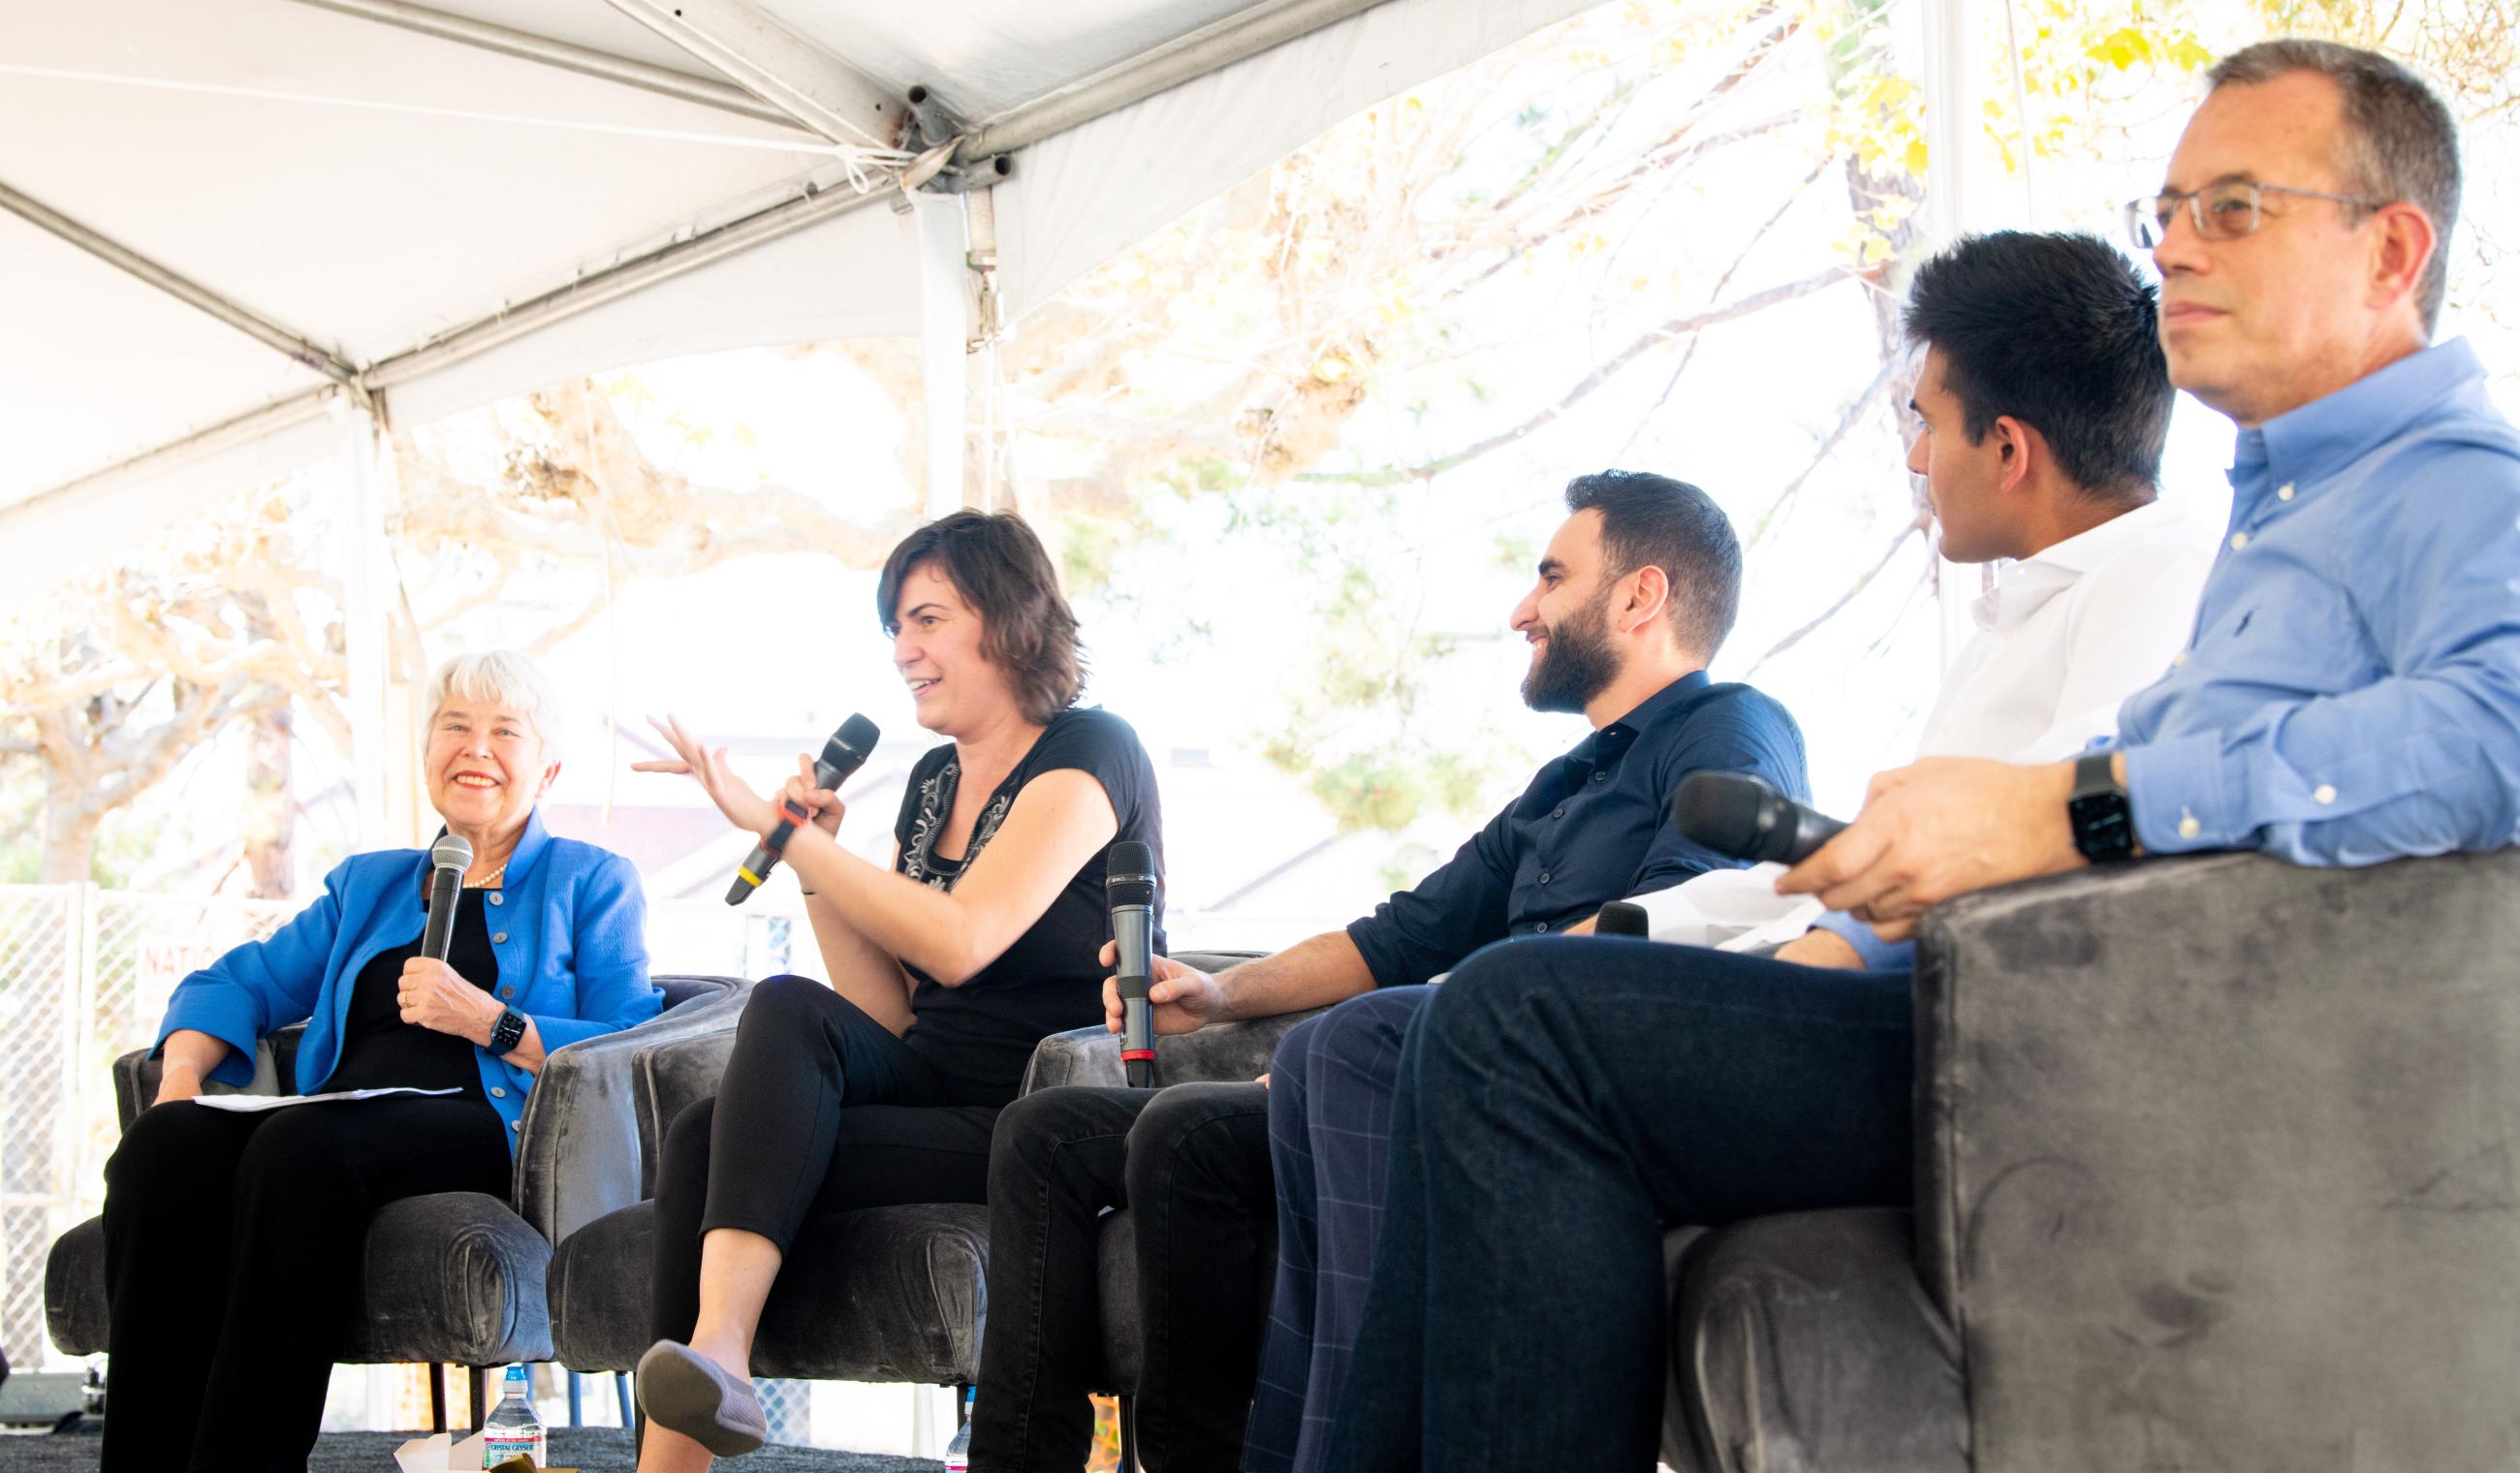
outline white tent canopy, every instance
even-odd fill
[[[955,428],[976,285],[965,259],[994,218],[999,311],[1010,317],[1353,112],[1584,9],[1583,0],[88,0],[0,9],[0,581],[20,599],[198,500],[334,455],[373,409],[410,424],[568,376],[694,350],[847,336],[922,335]],[[966,201],[939,185],[991,185],[967,242]]]

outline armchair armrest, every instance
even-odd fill
[[[1250,1081],[1267,1070],[1278,1042],[1293,1026],[1320,1009],[1213,1025],[1190,1034],[1165,1036],[1156,1039],[1156,1077],[1161,1084]],[[1126,1084],[1117,1036],[1098,1026],[1046,1037],[1034,1050],[1019,1091],[1024,1094],[1060,1085],[1090,1085],[1117,1088]],[[1192,952],[1175,954],[1174,960],[1211,973],[1266,954],[1242,952]]]
[[[2249,854],[2156,861],[2002,888],[1940,908],[1923,924],[1917,976],[1917,1237],[1923,1278],[1963,1338],[1973,1456],[1978,1467],[2116,1468],[2139,1461],[2308,1468],[2369,1455],[2402,1467],[2496,1467],[2520,1441],[2508,1388],[2520,1380],[2520,1194],[2513,1159],[2520,1096],[2520,852],[2408,861],[2357,870],[2300,869]]]
[[[301,1023],[256,1042],[253,1078],[246,1086],[236,1087],[213,1081],[203,1082],[203,1094],[245,1094],[274,1095],[285,1093],[284,1083],[293,1066],[295,1044],[304,1027]],[[155,1100],[161,1078],[161,1060],[148,1048],[118,1056],[112,1065],[119,1129],[126,1132],[139,1113]]]
[[[722,1032],[731,1035],[752,983],[739,978],[656,978],[656,984],[689,995],[643,1024],[563,1047],[550,1054],[527,1098],[518,1134],[514,1204],[518,1215],[554,1244],[587,1222],[643,1199],[654,1150],[635,1108],[633,1084],[641,1055],[659,1045]]]

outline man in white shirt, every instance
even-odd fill
[[[1945,558],[1963,563],[2005,562],[1971,610],[1977,630],[1951,664],[1919,743],[1918,756],[2055,762],[2113,733],[2119,703],[2162,675],[2188,640],[2218,533],[2156,502],[2158,469],[2174,394],[2156,334],[2156,291],[2116,249],[2094,236],[2002,233],[1967,239],[1921,266],[1904,319],[1909,340],[1925,348],[1911,405],[1922,424],[1910,452],[1909,469],[1924,477]],[[1905,949],[1882,945],[1861,922],[1833,915],[1776,954],[1779,960],[1822,966],[1906,965]]]
[[[1910,340],[1926,348],[1912,407],[1922,423],[1908,465],[1925,478],[1945,558],[1968,564],[2007,560],[1972,611],[1978,632],[1953,661],[1919,745],[1921,754],[2022,760],[2068,756],[2115,729],[2116,706],[2159,676],[2187,639],[2219,529],[2189,524],[2154,499],[2173,392],[2155,335],[2155,292],[2115,249],[2096,237],[2004,233],[1967,240],[1920,267],[1904,320]],[[2045,304],[2062,321],[2030,317]]]

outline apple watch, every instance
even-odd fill
[[[2099,750],[2078,758],[2067,807],[2075,847],[2088,860],[2097,865],[2133,859],[2138,847],[2128,791],[2115,776],[2113,753]]]
[[[505,1008],[494,1023],[485,1050],[493,1056],[503,1056],[515,1049],[522,1040],[527,1024],[526,1016],[512,1007]]]

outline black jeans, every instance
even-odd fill
[[[367,1227],[378,1208],[405,1196],[472,1190],[507,1200],[514,1173],[502,1122],[484,1101],[455,1097],[397,1096],[240,1114],[183,1102],[152,1107],[136,1118],[107,1165],[104,1216],[112,1406],[101,1451],[105,1473],[303,1472],[320,1427],[335,1348],[341,1342],[362,1271]]]
[[[1139,1456],[1150,1473],[1202,1473],[1238,1468],[1276,1249],[1265,1091],[1256,1084],[1183,1084],[1156,1092],[1066,1086],[1020,1097],[1000,1116],[990,1173],[991,1241],[986,1323],[970,1448],[972,1473],[1074,1473],[1086,1460],[1092,1434],[1091,1390],[1131,1392]],[[1136,1287],[1144,1338],[1140,1377],[1135,1388],[1104,1386],[1099,1240],[1105,1207],[1129,1209],[1136,1244]]]
[[[1405,1044],[1394,1120],[1390,1180],[1363,1331],[1332,1421],[1328,1466],[1334,1472],[1519,1470],[1562,1461],[1576,1448],[1589,1467],[1649,1471],[1655,1464],[1667,1345],[1663,1232],[1668,1224],[1719,1224],[1778,1213],[1910,1200],[1913,1020],[1909,974],[1827,970],[1620,937],[1520,940],[1482,951],[1444,983]]]
[[[720,1228],[756,1231],[786,1252],[806,1221],[827,1214],[877,1206],[986,1200],[989,1142],[997,1106],[948,1104],[949,1081],[903,1041],[823,983],[787,975],[758,983],[744,1008],[718,1095],[686,1107],[669,1126],[658,1170],[652,1325],[655,1338],[688,1341],[698,1320],[701,1235]]]

